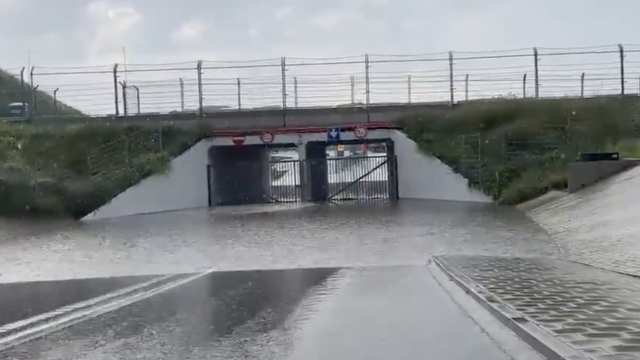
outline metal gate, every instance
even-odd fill
[[[329,192],[328,196],[328,200],[332,202],[347,201],[380,201],[397,200],[397,171],[395,157],[391,156],[384,155],[380,156],[358,156],[335,158],[331,158],[327,159],[327,171]]]
[[[298,160],[282,160],[278,161],[271,161],[268,176],[267,183],[265,187],[268,191],[268,201],[279,203],[292,202],[301,202],[303,199],[303,182],[301,179],[301,162]]]

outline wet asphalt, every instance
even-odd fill
[[[508,359],[490,339],[450,298],[432,277],[427,267],[414,265],[353,268],[326,268],[256,271],[215,272],[151,297],[0,352],[1,359],[97,360],[102,359],[298,359],[302,360],[325,359],[446,359],[457,360],[478,359],[497,360]]]
[[[557,245],[522,213],[496,206],[433,201],[404,201],[397,204],[364,204],[272,210],[189,211],[138,216],[87,223],[28,223],[0,221],[0,284],[0,326],[149,280],[152,276],[212,272],[188,283],[99,316],[53,332],[46,336],[0,351],[0,359],[88,359],[292,359],[506,359],[505,355],[435,282],[425,264],[431,256],[442,254],[530,255],[547,256],[557,255]]]
[[[0,284],[0,328],[4,325],[45,313],[50,312],[62,307],[85,301],[137,284],[156,278],[158,276],[131,276],[129,277],[82,279],[12,283]]]

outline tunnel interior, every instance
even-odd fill
[[[398,193],[394,143],[392,139],[359,139],[335,142],[327,141],[309,141],[305,145],[306,160],[277,160],[287,156],[276,156],[275,150],[288,152],[297,151],[297,144],[288,144],[211,146],[208,152],[209,162],[208,166],[209,206],[260,204],[276,202],[325,202],[336,198],[336,192],[343,192],[342,188],[349,187],[348,192],[354,200],[371,198],[372,192],[390,199],[397,199]],[[378,177],[377,181],[368,180],[360,182],[357,178],[357,170],[342,172],[351,174],[337,181],[335,175],[330,182],[329,170],[351,162],[359,164],[365,162],[367,166],[361,165],[360,171],[363,175],[369,170],[361,170],[366,167],[371,168],[374,162],[382,163],[381,157],[374,159],[367,157],[367,149],[382,148],[382,160],[386,154],[387,163],[384,168],[377,171]],[[347,161],[333,161],[338,159],[328,157],[328,147],[343,149],[353,149],[349,153],[354,157]],[[345,157],[345,150],[334,150],[332,156]],[[363,152],[352,151],[364,144]],[[381,177],[380,172],[386,172]]]
[[[272,202],[269,195],[270,178],[269,174],[271,170],[270,163],[270,153],[275,148],[296,148],[296,144],[283,144],[271,145],[259,144],[261,145],[223,146],[210,146],[208,153],[209,163],[208,167],[209,199],[209,206],[257,204]]]

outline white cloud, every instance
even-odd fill
[[[293,12],[293,10],[291,7],[287,6],[280,9],[276,12],[276,18],[279,19],[283,19],[290,16]]]
[[[249,36],[253,38],[256,38],[260,36],[260,31],[254,28],[250,28],[252,29],[249,29]]]
[[[102,63],[110,63],[121,60],[123,46],[133,45],[136,26],[142,21],[143,17],[137,10],[131,7],[118,6],[105,1],[97,1],[89,4],[86,8],[86,12],[91,27],[89,31],[89,35],[87,39],[87,56],[90,61],[99,61]]]
[[[174,41],[181,42],[192,42],[200,40],[202,36],[207,29],[207,25],[200,20],[194,19],[181,25],[180,28],[173,32],[171,36]]]
[[[324,29],[331,29],[341,24],[345,17],[344,13],[338,12],[326,12],[314,18],[313,17],[312,22],[318,26]]]

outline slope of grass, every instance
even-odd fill
[[[640,157],[640,101],[636,98],[604,98],[598,99],[530,100],[524,99],[472,104],[453,110],[449,115],[421,114],[401,119],[400,123],[407,135],[414,140],[423,151],[438,158],[469,180],[470,185],[493,197],[498,203],[515,204],[537,197],[552,189],[565,189],[567,184],[566,169],[568,163],[575,160],[580,152],[613,150],[620,151],[622,157]]]
[[[23,87],[19,78],[11,74],[0,69],[0,117],[8,116],[8,105],[12,103],[19,103],[24,102],[33,107],[33,89],[26,81]],[[36,90],[35,97],[35,115],[56,115],[83,116],[82,112],[58,101],[56,106],[52,95],[42,91]]]
[[[172,158],[187,150],[207,134],[198,130],[188,131],[167,127],[154,129],[135,127],[112,127],[96,125],[85,125],[54,133],[24,124],[2,124],[0,128],[0,216],[21,216],[36,215],[81,218],[101,206],[126,189],[152,174],[167,171]]]

